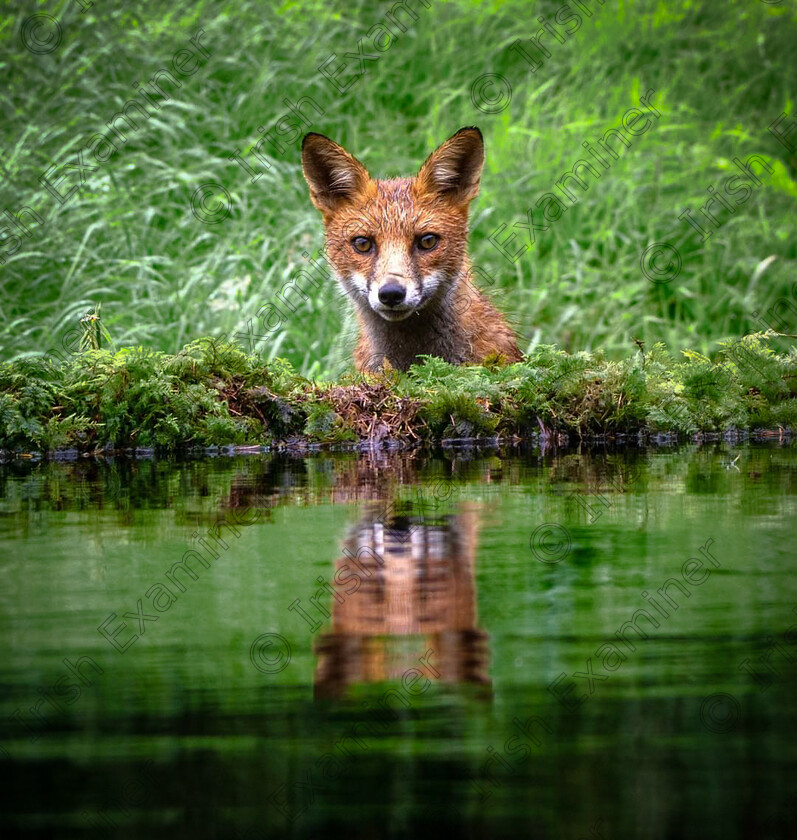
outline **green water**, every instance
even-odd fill
[[[457,830],[460,837],[623,838],[777,838],[794,836],[797,586],[793,572],[797,481],[795,447],[775,444],[731,449],[726,446],[627,452],[577,451],[417,459],[396,456],[280,458],[265,456],[195,460],[13,464],[0,467],[2,750],[5,836],[78,837],[417,837]]]

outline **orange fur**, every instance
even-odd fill
[[[373,180],[361,163],[337,144],[322,135],[308,133],[303,142],[303,169],[314,205],[321,211],[326,229],[327,256],[339,282],[355,304],[361,336],[353,357],[359,370],[376,370],[387,360],[393,367],[404,370],[421,355],[439,356],[454,364],[480,363],[493,354],[508,362],[521,360],[516,335],[486,296],[473,285],[467,247],[469,202],[477,196],[484,157],[482,136],[477,128],[462,128],[428,157],[415,178]]]

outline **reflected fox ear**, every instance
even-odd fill
[[[484,145],[481,131],[476,127],[466,127],[461,129],[434,151],[421,166],[417,178],[415,188],[420,193],[435,193],[459,202],[469,202],[478,195],[484,158]]]
[[[303,139],[302,148],[302,163],[304,176],[309,186],[311,199],[314,205],[323,212],[332,211],[342,204],[353,199],[364,192],[370,177],[364,166],[338,144],[323,135],[309,132]]]

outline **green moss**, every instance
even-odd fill
[[[388,369],[372,375],[346,374],[338,385],[318,384],[297,375],[285,360],[266,362],[222,341],[206,339],[191,343],[175,356],[136,347],[117,351],[89,349],[65,361],[30,359],[0,364],[0,447],[15,450],[144,446],[172,450],[183,446],[269,443],[296,437],[327,444],[369,438],[435,442],[444,438],[527,434],[542,428],[582,436],[649,431],[696,432],[731,428],[797,427],[797,351],[778,355],[768,345],[773,332],[721,343],[716,360],[685,350],[678,361],[660,344],[620,362],[607,360],[601,352],[568,354],[552,346],[540,347],[525,361],[507,366],[456,366],[428,357],[405,373]]]
[[[357,437],[353,430],[347,428],[341,417],[330,407],[323,403],[308,406],[307,419],[304,426],[304,435],[309,439],[316,441],[328,443],[340,443],[348,441],[356,441]]]

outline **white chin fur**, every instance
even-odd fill
[[[380,315],[384,319],[390,322],[395,322],[404,320],[418,310],[413,309],[401,310],[390,310],[380,305],[379,309],[372,307],[376,313]]]

